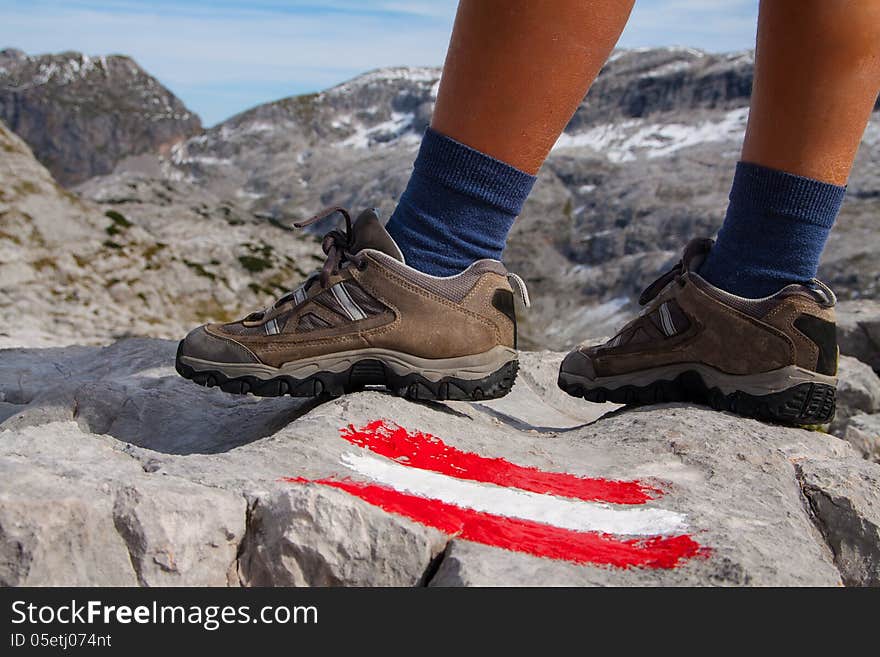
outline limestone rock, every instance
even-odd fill
[[[860,414],[850,418],[845,427],[842,437],[853,445],[855,449],[870,461],[880,462],[880,414]]]
[[[880,412],[880,377],[866,364],[854,358],[842,355],[839,360],[838,377],[839,381],[836,395],[837,403],[835,416],[830,427],[831,432],[839,436],[843,434],[848,421],[852,416],[860,414],[870,414]]]
[[[143,335],[178,338],[200,323],[237,318],[267,304],[292,287],[317,266],[319,249],[312,236],[292,233],[254,217],[233,200],[224,199],[181,181],[144,180],[135,175],[114,176],[104,181],[97,195],[103,207],[62,190],[44,167],[37,162],[24,142],[0,123],[0,282],[0,346],[55,346],[73,343],[107,343],[120,336]]]
[[[325,401],[236,397],[183,380],[172,371],[173,341],[128,339],[107,347],[73,347],[42,350],[15,349],[0,352],[0,400],[5,418],[0,425],[0,536],[0,578],[5,583],[225,585],[832,585],[872,583],[878,543],[872,493],[878,466],[864,461],[847,442],[822,433],[769,425],[681,403],[630,409],[569,399],[554,386],[559,353],[522,354],[522,373],[510,397],[489,402],[416,404],[378,392],[365,392]],[[547,471],[616,480],[639,480],[664,491],[644,507],[680,514],[702,552],[670,568],[615,567],[533,556],[528,550],[511,551],[449,535],[318,482],[360,477],[347,465],[362,449],[344,439],[340,431],[379,420],[435,435],[454,448]]]
[[[74,422],[52,422],[11,430],[0,426],[0,468],[4,472],[0,495],[0,549],[5,557],[0,562],[0,582],[24,585],[107,585],[224,586],[237,583],[236,554],[245,529],[245,500],[241,495],[198,485],[179,479],[157,475],[154,463],[142,463],[125,453],[125,443],[81,431]]]
[[[414,586],[423,583],[432,563],[446,546],[447,538],[438,531],[386,513],[364,502],[356,501],[344,493],[308,484],[301,484],[255,499],[249,511],[249,530],[240,559],[241,580],[245,586]]]
[[[837,305],[837,325],[838,337],[841,353],[852,356],[868,364],[876,371],[880,372],[880,302],[869,299],[861,299],[850,301],[844,301]]]
[[[39,468],[7,452],[5,444],[0,463],[0,586],[132,586],[137,584],[125,544],[114,528],[112,513],[113,502],[108,490],[73,481],[65,475],[63,466],[50,470]],[[0,441],[7,437],[0,433]]]
[[[124,486],[117,491],[113,509],[113,519],[116,530],[126,543],[139,583],[146,586],[218,586],[237,585],[239,580],[235,565],[239,546],[245,531],[245,500],[239,495],[182,482],[157,480]]]
[[[880,465],[868,462],[854,463],[831,460],[815,460],[809,459],[798,464],[799,476],[812,511],[824,536],[833,550],[835,562],[842,576],[844,583],[851,586],[880,586]]]
[[[0,118],[27,141],[37,156],[63,185],[73,185],[94,176],[111,173],[117,162],[128,156],[169,150],[173,144],[201,132],[200,119],[166,88],[131,59],[123,56],[93,57],[74,52],[29,56],[17,50],[1,50],[0,55]]]

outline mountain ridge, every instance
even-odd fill
[[[679,250],[693,236],[712,236],[721,224],[728,188],[748,116],[748,101],[754,57],[752,52],[710,53],[685,48],[615,51],[552,151],[510,237],[503,259],[509,268],[523,275],[532,290],[536,309],[520,318],[522,345],[563,349],[587,335],[608,335],[637,310],[635,300],[643,287],[676,261]],[[187,190],[277,225],[288,225],[328,205],[378,208],[383,217],[389,216],[408,178],[422,130],[428,125],[439,85],[439,67],[389,67],[371,71],[318,93],[287,97],[251,108],[165,149],[120,158],[110,174],[93,177],[73,188],[76,194],[112,211],[128,201],[128,185],[137,185],[137,207],[170,208],[183,196],[166,199],[165,185]],[[880,123],[874,115],[849,186],[848,198],[825,254],[819,274],[846,299],[880,297],[880,266],[877,262],[875,218],[880,206]],[[309,229],[317,233],[332,227],[330,219]]]
[[[52,54],[30,56],[17,49],[0,50],[0,119],[26,140],[40,161],[48,167],[58,181],[67,186],[75,185],[95,176],[111,173],[118,160],[143,153],[166,152],[174,143],[201,132],[201,120],[172,93],[128,56],[112,55],[93,57],[74,51]]]

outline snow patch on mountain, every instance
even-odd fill
[[[685,148],[701,144],[741,140],[748,116],[748,107],[728,111],[718,120],[711,119],[693,124],[648,122],[641,119],[634,119],[616,123],[603,124],[582,132],[573,134],[563,133],[553,147],[554,152],[568,149],[585,148],[594,151],[614,163],[631,162],[641,157],[654,158],[665,157]]]
[[[353,134],[334,146],[342,148],[352,148],[365,149],[377,144],[395,142],[399,143],[407,137],[417,138],[412,132],[405,134],[413,124],[415,116],[412,112],[392,112],[390,119],[369,127],[362,125],[356,126]]]

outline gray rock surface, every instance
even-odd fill
[[[835,562],[846,585],[869,586],[880,586],[880,470],[872,462],[854,463],[842,470],[837,462],[825,460],[807,460],[797,465],[800,481],[818,525],[833,551]]]
[[[292,489],[278,490],[254,500],[249,511],[249,531],[241,549],[239,565],[242,584],[252,586],[416,586],[424,583],[431,564],[445,548],[448,538],[437,530],[425,527],[404,518],[389,515],[365,502],[353,500],[349,494],[315,485],[304,485]]]
[[[97,196],[101,205],[79,198],[59,186],[44,167],[37,162],[24,142],[0,123],[0,346],[24,345],[37,346],[76,343],[105,343],[129,334],[179,338],[196,325],[212,320],[231,320],[264,306],[292,287],[319,264],[320,247],[311,235],[293,234],[256,217],[234,201],[225,201],[188,183],[118,176],[105,180]]]
[[[837,320],[838,340],[841,353],[852,356],[871,366],[875,371],[880,372],[880,301],[867,299],[840,302],[837,309]]]
[[[837,407],[835,416],[830,426],[830,431],[839,436],[843,433],[850,418],[855,415],[864,414],[870,414],[880,412],[880,377],[866,364],[854,358],[847,356],[840,356],[838,364],[838,373],[839,381],[837,391]]]
[[[847,442],[825,434],[769,425],[680,404],[632,409],[575,401],[554,388],[555,364],[562,354],[524,353],[522,374],[509,398],[483,403],[414,404],[375,391],[319,403],[300,400],[239,398],[180,379],[172,369],[174,342],[130,338],[105,348],[10,349],[0,352],[0,397],[6,418],[0,425],[0,582],[13,584],[332,585],[617,585],[827,585],[872,583],[876,577],[876,485],[880,465],[864,461]],[[342,491],[300,481],[352,476],[341,456],[359,450],[340,437],[340,429],[381,419],[435,435],[457,448],[547,470],[612,479],[638,479],[664,489],[665,495],[646,506],[685,515],[689,533],[706,551],[672,569],[599,567],[537,557],[462,540],[379,508]]]
[[[862,454],[864,458],[876,462],[880,462],[880,414],[860,414],[849,418],[842,433],[841,437],[851,443],[858,452]]]
[[[71,186],[94,176],[109,174],[120,160],[137,154],[168,152],[172,145],[201,131],[201,121],[173,94],[127,56],[92,57],[74,52],[29,56],[18,50],[0,50],[0,119],[27,142],[40,160],[63,185]]]

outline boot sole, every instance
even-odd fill
[[[513,350],[499,348],[472,358],[472,367],[467,367],[469,358],[437,360],[413,359],[402,354],[377,350],[373,354],[366,350],[361,354],[354,352],[344,357],[334,356],[325,358],[324,370],[319,358],[301,363],[286,364],[283,368],[273,368],[265,365],[216,363],[182,356],[182,341],[177,350],[175,366],[181,376],[206,387],[218,387],[225,392],[270,397],[287,395],[295,397],[336,397],[370,388],[381,387],[398,396],[412,400],[435,401],[449,400],[476,401],[500,398],[509,393],[516,379],[518,364]],[[413,360],[431,364],[420,371],[406,364]],[[444,366],[453,361],[456,367],[454,373],[444,374]],[[505,354],[508,359],[497,368],[499,357],[503,361]]]
[[[632,405],[642,405],[673,402],[692,402],[755,419],[789,425],[806,426],[824,424],[833,420],[836,406],[836,377],[823,376],[798,368],[783,368],[779,371],[749,376],[732,376],[700,364],[685,364],[672,368],[661,368],[636,373],[628,376],[639,381],[626,382],[626,375],[595,380],[590,380],[575,374],[559,371],[558,387],[570,395],[598,403],[609,402]]]

